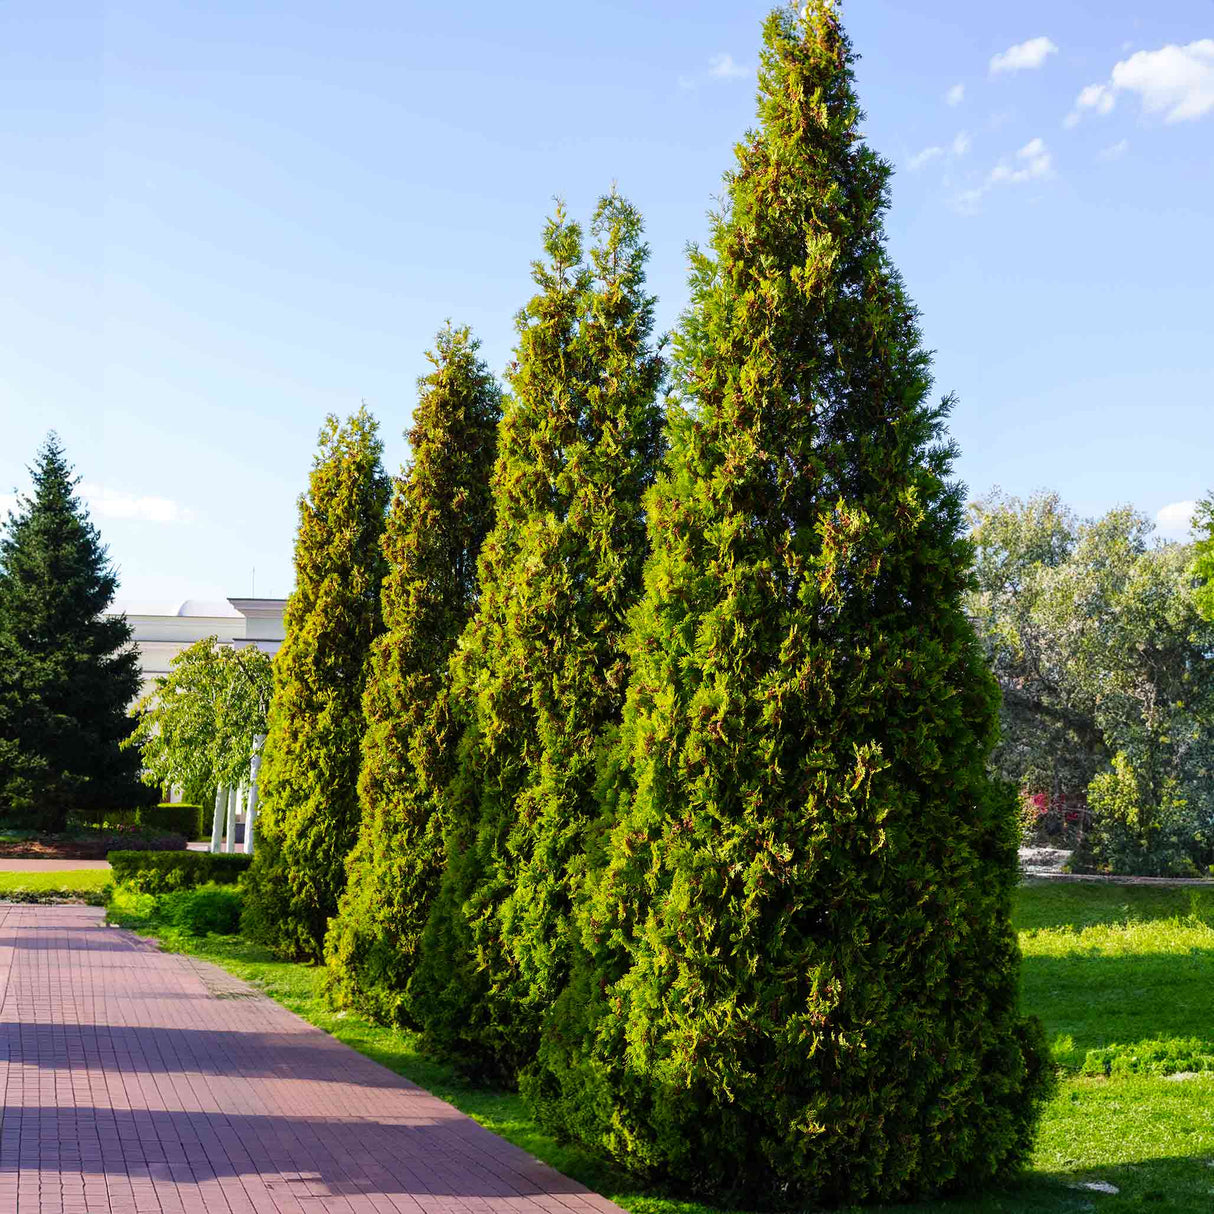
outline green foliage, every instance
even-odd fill
[[[259,734],[264,736],[273,685],[272,659],[255,646],[231,647],[210,636],[187,647],[171,660],[169,674],[156,679],[154,690],[136,705],[136,726],[127,744],[141,748],[144,782],[158,789],[179,788],[184,795],[205,805],[212,803],[218,785],[237,786],[247,777]]]
[[[329,918],[335,913],[345,878],[344,862],[357,836],[359,748],[366,725],[362,706],[371,644],[381,630],[380,595],[385,568],[381,542],[390,487],[381,465],[382,446],[375,421],[363,407],[342,425],[331,415],[322,429],[306,495],[302,496],[294,556],[295,588],[285,610],[285,638],[274,662],[274,688],[259,784],[261,799],[254,862],[247,881],[245,931],[287,956],[319,961]]]
[[[237,882],[249,869],[252,857],[242,854],[215,853],[186,851],[164,852],[136,851],[112,851],[107,855],[115,883],[139,892],[156,894],[211,883],[229,884]]]
[[[1080,521],[1052,495],[1040,495],[1026,502],[994,495],[972,507],[973,534],[979,551],[978,584],[968,603],[1003,691],[1002,741],[994,759],[1000,772],[1033,792],[1087,794],[1093,815],[1092,854],[1096,863],[1120,873],[1184,873],[1214,857],[1214,626],[1202,619],[1194,589],[1192,548],[1152,542],[1150,520],[1122,507],[1095,521]]]
[[[476,560],[493,515],[489,484],[501,411],[501,393],[477,352],[479,344],[467,329],[447,327],[437,335],[431,373],[418,381],[419,397],[408,436],[412,462],[397,485],[383,542],[388,571],[381,596],[385,630],[374,642],[364,707],[367,723],[359,782],[362,815],[358,840],[347,861],[347,884],[326,942],[332,996],[342,1006],[355,1006],[384,1021],[400,1021],[405,988],[416,964],[421,937],[443,862],[440,795],[452,776],[459,730],[449,702],[448,660],[474,606],[477,591]]]
[[[119,751],[131,728],[125,712],[140,686],[139,664],[126,617],[103,615],[112,602],[117,578],[104,546],[75,490],[78,483],[56,435],[52,432],[39,452],[32,471],[33,496],[22,497],[5,523],[0,541],[0,820],[26,822],[52,832],[63,830],[69,814],[116,805],[136,805],[148,799],[138,781],[140,759],[136,750]]]
[[[540,1017],[566,981],[567,921],[587,824],[597,813],[594,791],[598,751],[620,715],[628,667],[623,648],[626,614],[637,598],[645,547],[642,495],[653,481],[662,443],[662,412],[656,398],[665,367],[651,340],[654,300],[645,290],[642,218],[627,201],[614,192],[600,199],[591,223],[593,246],[584,260],[582,230],[559,209],[544,231],[545,260],[532,267],[538,291],[517,318],[519,338],[493,477],[494,527],[481,549],[478,605],[453,661],[453,693],[471,717],[452,798],[447,883],[427,955],[415,977],[411,1004],[434,1050],[510,1080],[534,1052]]]
[[[1214,623],[1214,493],[1199,502],[1193,521],[1193,526],[1197,536],[1193,549],[1194,557],[1190,574],[1199,582],[1194,596],[1198,609],[1205,620]]]
[[[1098,863],[1113,872],[1149,876],[1198,876],[1192,855],[1197,848],[1209,853],[1202,826],[1174,776],[1166,774],[1155,787],[1148,773],[1138,769],[1124,751],[1114,756],[1111,769],[1097,775],[1089,786],[1088,793],[1093,829],[1088,844]]]
[[[209,812],[201,806],[182,803],[164,803],[159,805],[127,810],[110,810],[85,816],[76,820],[82,824],[101,829],[110,829],[129,826],[141,827],[178,834],[188,840],[198,840],[209,834]]]
[[[652,551],[629,642],[633,665],[620,740],[604,782],[607,818],[576,913],[584,953],[545,1027],[539,1060],[523,1085],[546,1123],[642,1172],[726,1202],[786,1206],[894,1198],[1001,1178],[1024,1162],[1052,1075],[1039,1025],[1018,1013],[1019,955],[1008,918],[1016,871],[1013,798],[985,772],[997,725],[998,694],[961,605],[972,559],[942,426],[950,403],[929,404],[930,360],[920,343],[915,311],[886,255],[882,228],[890,169],[863,140],[849,45],[827,0],[768,17],[760,72],[759,127],[739,144],[708,252],[693,251],[691,305],[676,341],[675,377],[686,411],[674,421],[667,470],[645,502]]]
[[[197,937],[213,933],[223,935],[233,934],[239,929],[242,905],[241,893],[234,886],[211,883],[194,888],[179,890],[163,896],[161,912],[166,921],[188,935]]]

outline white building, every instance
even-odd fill
[[[265,598],[233,598],[218,602],[189,599],[172,605],[115,601],[107,614],[125,614],[131,625],[140,656],[142,679],[141,696],[151,691],[156,677],[168,674],[171,660],[187,646],[213,635],[221,642],[238,648],[253,645],[272,655],[277,652],[284,638],[283,616],[286,600]]]

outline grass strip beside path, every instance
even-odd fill
[[[39,902],[85,902],[92,905],[104,905],[104,888],[112,881],[109,869],[82,869],[77,870],[31,872],[27,871],[13,872],[0,871],[0,901]]]
[[[1123,1070],[1108,1076],[1081,1073],[1090,1051],[1122,1047],[1122,1058],[1146,1042],[1204,1044],[1214,1033],[1214,890],[1039,882],[1029,882],[1017,892],[1016,919],[1024,952],[1025,1008],[1041,1017],[1065,1067],[1059,1093],[1045,1111],[1031,1170],[1015,1189],[880,1209],[920,1214],[1128,1214],[1132,1211],[1183,1214],[1214,1208],[1214,1071],[1180,1079]],[[657,1194],[575,1146],[558,1143],[538,1127],[518,1094],[469,1086],[450,1068],[423,1056],[413,1035],[327,1008],[321,989],[322,970],[280,960],[237,936],[191,937],[155,919],[155,898],[118,891],[111,907],[110,920],[159,939],[164,947],[209,960],[254,985],[310,1023],[435,1094],[518,1146],[636,1214],[716,1214],[714,1208]],[[1085,1188],[1093,1183],[1115,1186],[1116,1195]]]

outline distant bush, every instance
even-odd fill
[[[1195,1038],[1166,1040],[1148,1040],[1129,1045],[1115,1044],[1104,1048],[1088,1050],[1081,1069],[1084,1075],[1099,1076],[1136,1074],[1158,1076],[1214,1071],[1214,1043]]]
[[[252,857],[248,855],[184,851],[171,853],[124,850],[110,852],[108,856],[116,883],[140,892],[159,893],[192,888],[209,883],[234,884],[249,867]]]
[[[200,839],[206,837],[209,831],[208,814],[201,805],[170,803],[140,808],[107,810],[77,817],[76,821],[79,826],[103,829],[113,829],[129,827],[139,827],[170,832],[181,835],[188,839]]]
[[[191,889],[183,889],[161,896],[160,913],[165,920],[189,935],[200,936],[211,933],[228,935],[236,933],[239,929],[242,900],[239,891],[230,885],[211,883]]]

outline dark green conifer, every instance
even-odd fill
[[[652,553],[630,640],[633,666],[613,779],[606,781],[609,829],[576,912],[585,952],[545,1027],[539,1060],[524,1087],[550,1125],[623,1161],[723,1202],[787,1206],[897,1198],[999,1176],[1025,1159],[1049,1071],[1039,1027],[1018,1014],[1019,956],[1008,913],[1017,870],[1012,800],[985,772],[997,727],[998,693],[961,607],[972,561],[944,423],[951,402],[929,403],[930,360],[882,233],[890,168],[863,140],[849,43],[828,0],[768,17],[760,70],[759,127],[740,143],[708,251],[693,254],[692,299],[676,348],[676,380],[687,410],[673,430],[668,469],[646,501]]]
[[[537,293],[519,316],[519,339],[493,479],[495,524],[481,551],[479,605],[453,661],[455,693],[467,707],[470,721],[457,778],[449,793],[449,867],[411,995],[432,1047],[464,1064],[510,1081],[533,1053],[540,1015],[564,983],[571,885],[583,850],[585,825],[595,812],[593,789],[600,742],[618,719],[626,683],[625,618],[639,591],[645,544],[641,497],[654,478],[663,427],[657,395],[665,365],[651,343],[653,300],[645,291],[642,221],[633,207],[614,192],[601,200],[593,218],[590,264],[583,260],[582,231],[559,210],[544,234],[547,262],[534,265]]]
[[[441,794],[452,778],[460,727],[450,711],[448,661],[476,601],[476,560],[492,520],[491,479],[502,394],[477,353],[478,344],[467,328],[448,327],[438,333],[432,372],[418,381],[419,397],[408,436],[412,461],[397,485],[383,544],[389,571],[383,589],[384,632],[374,644],[364,707],[367,723],[359,785],[362,817],[358,841],[347,861],[347,886],[325,944],[334,1001],[390,1023],[403,1020],[403,995],[416,963],[421,936],[443,865]]]
[[[261,802],[254,861],[246,878],[245,931],[289,958],[320,960],[328,919],[335,913],[345,877],[344,861],[356,838],[359,821],[357,788],[361,740],[366,728],[362,703],[372,642],[381,630],[380,595],[385,566],[380,544],[391,485],[382,468],[377,423],[364,406],[342,425],[331,415],[321,430],[307,493],[301,497],[294,561],[296,583],[285,610],[285,640],[275,659],[274,687],[260,779]]]
[[[118,578],[97,532],[76,492],[77,482],[57,435],[50,433],[32,468],[33,493],[20,498],[0,537],[0,818],[54,832],[63,830],[69,813],[136,807],[149,801],[149,791],[139,783],[139,750],[119,748],[134,726],[126,712],[140,689],[139,658],[126,617],[101,614],[111,605]]]

